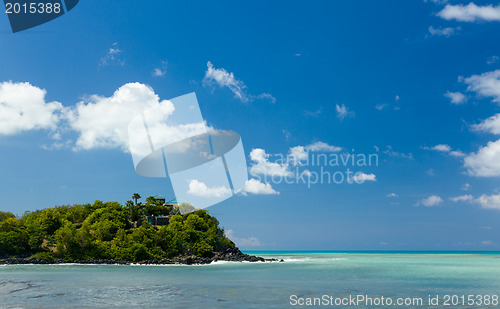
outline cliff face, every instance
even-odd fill
[[[170,216],[168,225],[157,227],[145,221],[138,227],[134,227],[130,224],[132,216],[137,216],[136,210],[123,207],[117,202],[104,203],[97,200],[94,204],[63,206],[25,213],[19,220],[10,216],[0,216],[0,258],[4,258],[0,263],[49,263],[70,262],[93,263],[128,263],[132,262],[151,263],[164,263],[203,264],[218,260],[233,261],[264,261],[264,259],[243,254],[225,235],[216,218],[209,215],[206,210],[198,210],[190,214]],[[148,211],[155,211],[154,204]]]

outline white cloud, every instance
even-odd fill
[[[387,194],[387,197],[391,198],[394,197],[398,197],[398,194],[394,193],[391,193]]]
[[[209,187],[204,183],[197,180],[191,180],[189,184],[189,189],[187,193],[197,196],[206,197],[210,198],[211,197],[221,197],[229,195],[232,193],[230,189],[224,186],[213,187]]]
[[[165,75],[166,73],[166,69],[165,71],[160,68],[157,68],[153,69],[153,70],[151,74],[155,77],[161,77]]]
[[[272,103],[276,103],[276,98],[274,97],[269,93],[263,93],[256,96],[249,95],[253,99],[266,99],[270,101]]]
[[[440,36],[449,37],[462,28],[459,27],[454,28],[452,27],[441,27],[435,28],[432,26],[431,25],[428,29],[430,35],[435,36]]]
[[[49,145],[43,144],[39,147],[45,150],[49,150],[51,151],[53,150],[70,149],[72,145],[72,140],[65,140],[67,141],[63,142],[56,141]]]
[[[305,149],[311,151],[316,151],[321,152],[319,151],[330,152],[338,152],[342,150],[342,147],[339,147],[331,145],[328,144],[320,141],[319,141],[306,146],[305,145]]]
[[[382,110],[389,105],[385,103],[383,104],[378,104],[374,107],[378,110]]]
[[[500,104],[500,70],[496,70],[494,71],[486,72],[482,74],[478,75],[473,75],[469,77],[464,79],[464,81],[468,86],[467,91],[475,91],[479,95],[485,97],[493,97],[493,101]]]
[[[449,154],[450,156],[457,157],[465,157],[466,155],[466,154],[459,150],[453,150],[455,151],[450,151]]]
[[[218,84],[221,87],[226,87],[230,89],[234,93],[235,97],[239,99],[243,102],[247,102],[250,100],[244,90],[246,88],[245,84],[241,81],[235,78],[234,74],[228,72],[224,69],[215,69],[212,63],[209,61],[207,64],[207,71],[205,72],[205,76],[203,80],[203,84],[207,86],[208,85]]]
[[[456,157],[464,157],[465,155],[462,151],[458,150],[452,150],[452,149],[449,145],[445,144],[439,144],[432,147],[421,147],[425,150],[430,150],[440,152],[447,153],[451,156]]]
[[[499,61],[497,60],[500,60],[500,57],[496,56],[492,56],[488,58],[486,62],[490,65],[491,64],[493,64]]]
[[[449,145],[445,144],[439,144],[434,146],[429,148],[430,147],[424,147],[424,149],[428,150],[432,150],[440,152],[449,152],[451,151],[451,147]]]
[[[500,210],[500,194],[494,194],[488,195],[484,194],[477,198],[475,198],[471,195],[469,194],[465,194],[467,195],[463,195],[449,198],[452,202],[468,202],[478,204],[483,208],[485,209],[489,209]]]
[[[292,173],[289,169],[289,165],[285,163],[281,164],[272,162],[269,161],[269,156],[264,149],[256,148],[250,152],[250,159],[255,163],[250,169],[250,173],[253,175],[261,175],[283,177],[287,177],[292,175]]]
[[[132,118],[144,110],[154,106],[158,107],[163,106],[173,111],[174,109],[173,104],[169,101],[160,101],[159,98],[150,87],[139,83],[130,83],[122,86],[110,97],[104,97],[96,95],[90,96],[87,102],[83,101],[78,103],[67,115],[71,128],[80,133],[76,143],[75,150],[99,148],[120,148],[126,152],[128,149],[128,125]]]
[[[279,192],[273,189],[270,183],[263,183],[256,179],[251,179],[247,180],[246,183],[241,192],[241,194],[246,195],[249,193],[259,195],[279,195]]]
[[[486,246],[494,244],[492,241],[488,240],[483,240],[485,241],[481,241],[482,246],[483,245],[487,245]]]
[[[355,113],[354,112],[349,110],[344,104],[340,105],[340,107],[337,103],[336,107],[337,117],[341,120],[342,120],[347,117],[354,117]]]
[[[474,199],[472,195],[468,194],[459,196],[451,197],[449,199],[454,202],[463,202],[472,201]]]
[[[462,187],[462,190],[467,191],[471,188],[471,185],[469,183],[465,183]]]
[[[486,132],[498,135],[500,135],[500,113],[497,114],[488,118],[484,120],[480,123],[476,125],[473,125],[472,128],[473,130]]]
[[[395,151],[393,150],[392,146],[387,146],[387,149],[383,152],[386,154],[392,157],[399,158],[408,159],[413,160],[414,158],[412,153],[406,153]]]
[[[454,20],[467,22],[484,21],[500,21],[500,5],[495,6],[491,5],[479,6],[471,2],[467,5],[452,5],[448,4],[436,15],[442,18],[448,20]]]
[[[123,51],[118,48],[118,44],[113,42],[113,46],[107,50],[105,56],[100,59],[100,66],[104,66],[112,64],[117,64],[123,66],[124,62],[121,56]]]
[[[308,157],[308,152],[306,151],[304,146],[296,146],[291,148],[290,149],[290,159],[295,163],[306,160]]]
[[[500,139],[494,142],[492,141],[488,142],[486,146],[482,147],[475,153],[470,154],[464,158],[464,167],[466,167],[469,175],[479,177],[491,177],[500,176]]]
[[[276,100],[272,95],[268,93],[264,93],[256,96],[250,95],[246,92],[246,85],[241,81],[237,79],[232,72],[230,73],[223,68],[219,69],[214,68],[213,64],[209,60],[207,63],[207,70],[204,77],[203,81],[203,85],[206,87],[212,86],[216,84],[221,87],[227,87],[234,93],[235,97],[244,102],[248,102],[254,99],[266,99],[275,104]]]
[[[487,195],[483,194],[478,198],[474,201],[478,203],[483,207],[481,208],[489,209],[493,209],[500,210],[500,194],[494,195]]]
[[[448,0],[424,0],[424,2],[432,2],[436,4],[444,4],[448,2]]]
[[[306,146],[297,146],[290,148],[289,153],[290,151],[289,159],[295,164],[308,159],[309,152],[339,152],[343,148],[335,146],[319,141],[315,142]]]
[[[160,77],[164,76],[167,72],[167,63],[166,61],[162,61],[160,66],[153,69],[152,73],[151,71],[152,76],[156,77]]]
[[[429,207],[439,206],[443,201],[443,200],[440,196],[434,195],[432,195],[428,197],[421,200],[416,204],[417,206],[421,204],[424,206]]]
[[[240,238],[235,236],[233,230],[229,229],[230,230],[225,231],[225,236],[226,236],[232,240],[237,246],[246,247],[254,247],[259,246],[261,245],[259,240],[255,237],[244,238]]]
[[[376,181],[376,175],[374,174],[366,174],[361,172],[357,172],[353,177],[352,175],[352,181],[353,181],[360,184],[366,181]]]
[[[452,104],[459,105],[464,103],[467,101],[467,97],[463,94],[460,92],[453,92],[447,91],[445,94],[446,97],[450,99]]]
[[[28,83],[1,82],[0,85],[0,135],[13,135],[25,131],[41,129],[55,129],[60,119],[60,113],[63,109],[62,103],[56,102],[45,102],[46,91]]]

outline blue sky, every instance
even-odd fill
[[[500,250],[500,70],[500,43],[497,39],[500,28],[500,6],[492,1],[441,1],[288,1],[239,3],[232,1],[189,2],[83,1],[67,15],[33,29],[12,35],[6,14],[0,14],[0,177],[1,210],[22,214],[26,210],[99,200],[126,202],[135,191],[145,197],[158,194],[174,197],[169,179],[149,178],[136,175],[130,154],[123,150],[121,139],[105,136],[114,122],[120,123],[133,116],[118,108],[123,100],[139,108],[142,104],[133,100],[136,90],[165,100],[196,91],[202,115],[211,127],[236,131],[242,136],[251,179],[259,179],[247,191],[209,208],[242,249],[405,250]],[[323,154],[336,157],[345,154],[377,154],[378,165],[351,168],[364,183],[288,184],[262,181],[265,176],[299,170],[313,175],[321,170],[296,161],[283,166],[273,154],[308,156]],[[97,115],[90,122],[77,110],[93,104],[116,104],[113,114]],[[330,172],[345,172],[346,167],[324,167]],[[93,139],[82,142],[84,134],[95,134]]]

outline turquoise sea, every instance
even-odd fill
[[[220,262],[208,265],[185,266],[181,265],[157,266],[89,265],[0,265],[0,308],[252,308],[274,308],[307,307],[308,302],[323,307],[364,308],[500,308],[496,300],[500,294],[500,253],[463,252],[459,253],[440,252],[272,252],[245,252],[269,258],[284,258],[284,263],[242,263]],[[353,298],[363,297],[372,302],[346,303]],[[386,303],[380,304],[382,297],[393,302],[390,306]],[[395,304],[397,300],[406,301],[406,305]],[[429,306],[429,297],[438,303]]]

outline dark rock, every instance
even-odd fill
[[[183,264],[187,265],[202,264],[209,264],[216,261],[247,262],[285,262],[281,259],[267,259],[242,253],[237,247],[233,248],[229,248],[223,251],[218,252],[214,252],[208,257],[200,257],[190,254],[171,259],[155,259],[145,260],[137,262],[121,260],[104,259],[96,260],[76,260],[70,263],[81,264],[118,264],[122,265],[139,264],[143,265],[150,264],[156,265],[171,264]],[[50,261],[36,258],[22,257],[14,257],[12,258],[8,258],[0,259],[0,265],[5,264],[54,264],[69,263],[61,259]]]

